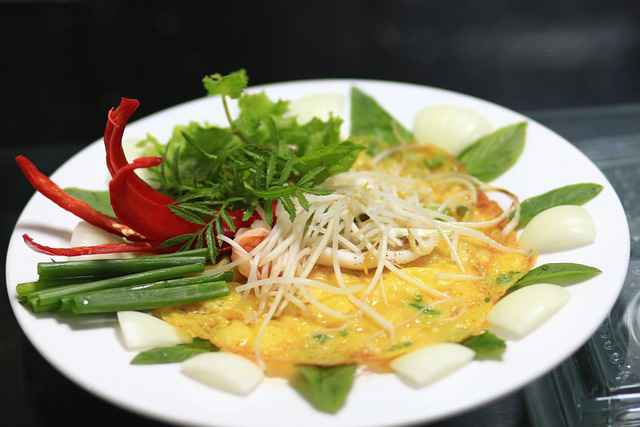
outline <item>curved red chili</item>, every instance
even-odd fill
[[[67,248],[59,248],[46,246],[36,242],[27,234],[23,234],[23,241],[32,249],[43,254],[58,256],[75,256],[134,252],[154,252],[162,248],[158,246],[145,242],[105,244],[90,246],[83,246]]]
[[[122,97],[120,103],[117,108],[109,110],[104,135],[104,140],[107,166],[112,176],[115,176],[119,169],[129,164],[122,148],[122,139],[125,127],[131,117],[140,105],[139,100]],[[150,186],[136,175],[128,180],[130,186],[146,198],[158,203],[167,205],[174,202],[172,198],[151,188]]]
[[[138,177],[134,174],[135,169],[153,167],[159,165],[163,160],[159,157],[141,157],[129,164],[120,168],[109,184],[109,190],[112,207],[119,220],[147,237],[150,241],[161,242],[178,235],[196,232],[201,226],[187,221],[172,213],[166,205],[147,199],[133,188],[130,183]]]
[[[119,222],[97,211],[85,202],[71,196],[65,192],[45,175],[25,156],[21,155],[16,157],[16,161],[23,174],[35,189],[47,198],[66,210],[97,227],[114,234],[125,237],[131,240],[145,240],[145,238],[130,227]]]

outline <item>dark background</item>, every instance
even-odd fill
[[[116,104],[120,96],[136,97],[142,101],[139,117],[203,95],[200,79],[204,74],[247,68],[253,84],[308,78],[353,77],[406,81],[446,88],[475,95],[521,111],[557,109],[639,102],[640,98],[640,3],[633,1],[605,2],[600,0],[515,2],[507,0],[442,2],[399,0],[380,1],[156,2],[90,2],[76,1],[24,2],[0,0],[0,110],[1,114],[0,175],[3,183],[0,244],[6,248],[11,228],[32,191],[15,168],[12,158],[19,152],[27,154],[48,173],[78,149],[101,136],[107,108]],[[0,398],[8,413],[0,425],[31,426],[82,425],[111,425],[118,422],[140,426],[158,425],[113,408],[72,385],[46,364],[21,334],[7,304],[0,304],[0,376]],[[451,421],[446,425],[527,425],[527,416],[518,394],[506,400]],[[90,420],[75,416],[83,408],[93,411]]]

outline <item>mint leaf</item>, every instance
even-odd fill
[[[74,187],[64,188],[65,192],[75,198],[83,201],[87,203],[92,207],[99,212],[111,217],[115,218],[116,216],[112,208],[108,191],[101,191],[87,190]]]
[[[411,133],[378,104],[375,99],[365,93],[356,87],[351,87],[351,135],[355,141],[361,143],[366,146],[368,151],[371,155],[395,145],[409,141],[413,138]]]
[[[209,95],[218,95],[227,96],[233,99],[239,98],[243,91],[247,87],[248,81],[248,77],[244,69],[239,70],[226,75],[214,74],[206,76],[202,79],[202,82]]]
[[[298,366],[296,373],[291,381],[291,385],[315,408],[323,412],[332,413],[336,413],[343,407],[352,386],[357,365],[340,365],[327,367],[315,366]]]
[[[462,342],[463,345],[471,349],[475,352],[475,359],[492,359],[501,360],[503,354],[506,349],[506,342],[490,332],[486,331],[480,335],[471,337]]]

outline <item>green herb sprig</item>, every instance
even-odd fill
[[[324,195],[329,193],[321,184],[330,176],[350,169],[363,147],[340,137],[341,118],[332,116],[326,121],[315,119],[301,125],[294,117],[287,116],[288,101],[271,101],[264,93],[244,93],[249,80],[243,69],[227,75],[214,74],[202,78],[207,94],[220,97],[229,127],[222,127],[196,123],[176,127],[168,143],[163,145],[150,135],[142,143],[149,154],[160,155],[165,159],[159,167],[151,169],[152,176],[162,191],[176,199],[176,203],[170,207],[173,213],[191,222],[202,226],[198,232],[175,237],[164,244],[170,246],[181,245],[181,250],[214,246],[213,252],[218,251],[215,236],[221,234],[224,228],[235,229],[234,223],[227,212],[240,208],[248,219],[256,209],[262,209],[269,219],[273,218],[272,206],[277,200],[291,217],[295,218],[296,204],[306,209],[309,205],[307,195]],[[237,100],[239,114],[234,119],[229,100]]]

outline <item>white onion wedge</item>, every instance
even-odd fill
[[[307,95],[290,102],[288,114],[297,116],[298,122],[302,124],[309,122],[314,118],[318,118],[324,121],[328,120],[330,115],[338,116],[342,116],[344,108],[344,96],[336,93],[317,94]]]
[[[264,375],[261,369],[255,364],[247,359],[232,353],[218,352],[214,353],[206,353],[198,355],[189,359],[182,364],[182,372],[186,375],[208,386],[227,392],[242,396],[247,395],[252,392],[263,379]]]
[[[569,298],[569,292],[561,286],[546,284],[538,284],[525,287],[506,296],[495,305],[489,314],[488,319],[491,332],[504,339],[511,339],[515,340],[523,338],[541,325],[566,304]]]
[[[151,315],[144,313],[132,311],[117,312],[117,316],[125,346],[129,350],[139,350],[148,349],[156,347],[171,346],[178,344],[191,342],[192,338],[188,335],[178,330],[168,323]]]
[[[576,248],[592,243],[595,239],[596,232],[594,223],[588,211],[583,206],[558,206],[544,211],[534,217],[525,227],[519,239],[521,246],[538,251],[540,253],[546,253]]]
[[[448,343],[441,343],[425,347],[404,355],[392,361],[390,365],[397,375],[414,387],[422,387],[438,380],[461,368],[470,362],[474,357],[474,351],[460,344]]]
[[[484,117],[472,110],[466,108],[449,105],[439,105],[425,108],[417,113],[414,120],[413,132],[417,142],[421,144],[434,144],[453,154],[459,154],[462,150],[482,136],[492,131],[492,126]]]
[[[74,247],[79,246],[89,246],[114,243],[123,243],[122,239],[114,235],[94,226],[82,220],[74,229],[72,232],[70,242],[70,246]],[[116,254],[88,255],[73,257],[74,260],[106,259],[113,258],[125,258],[130,257],[133,255],[124,253],[120,253]]]

